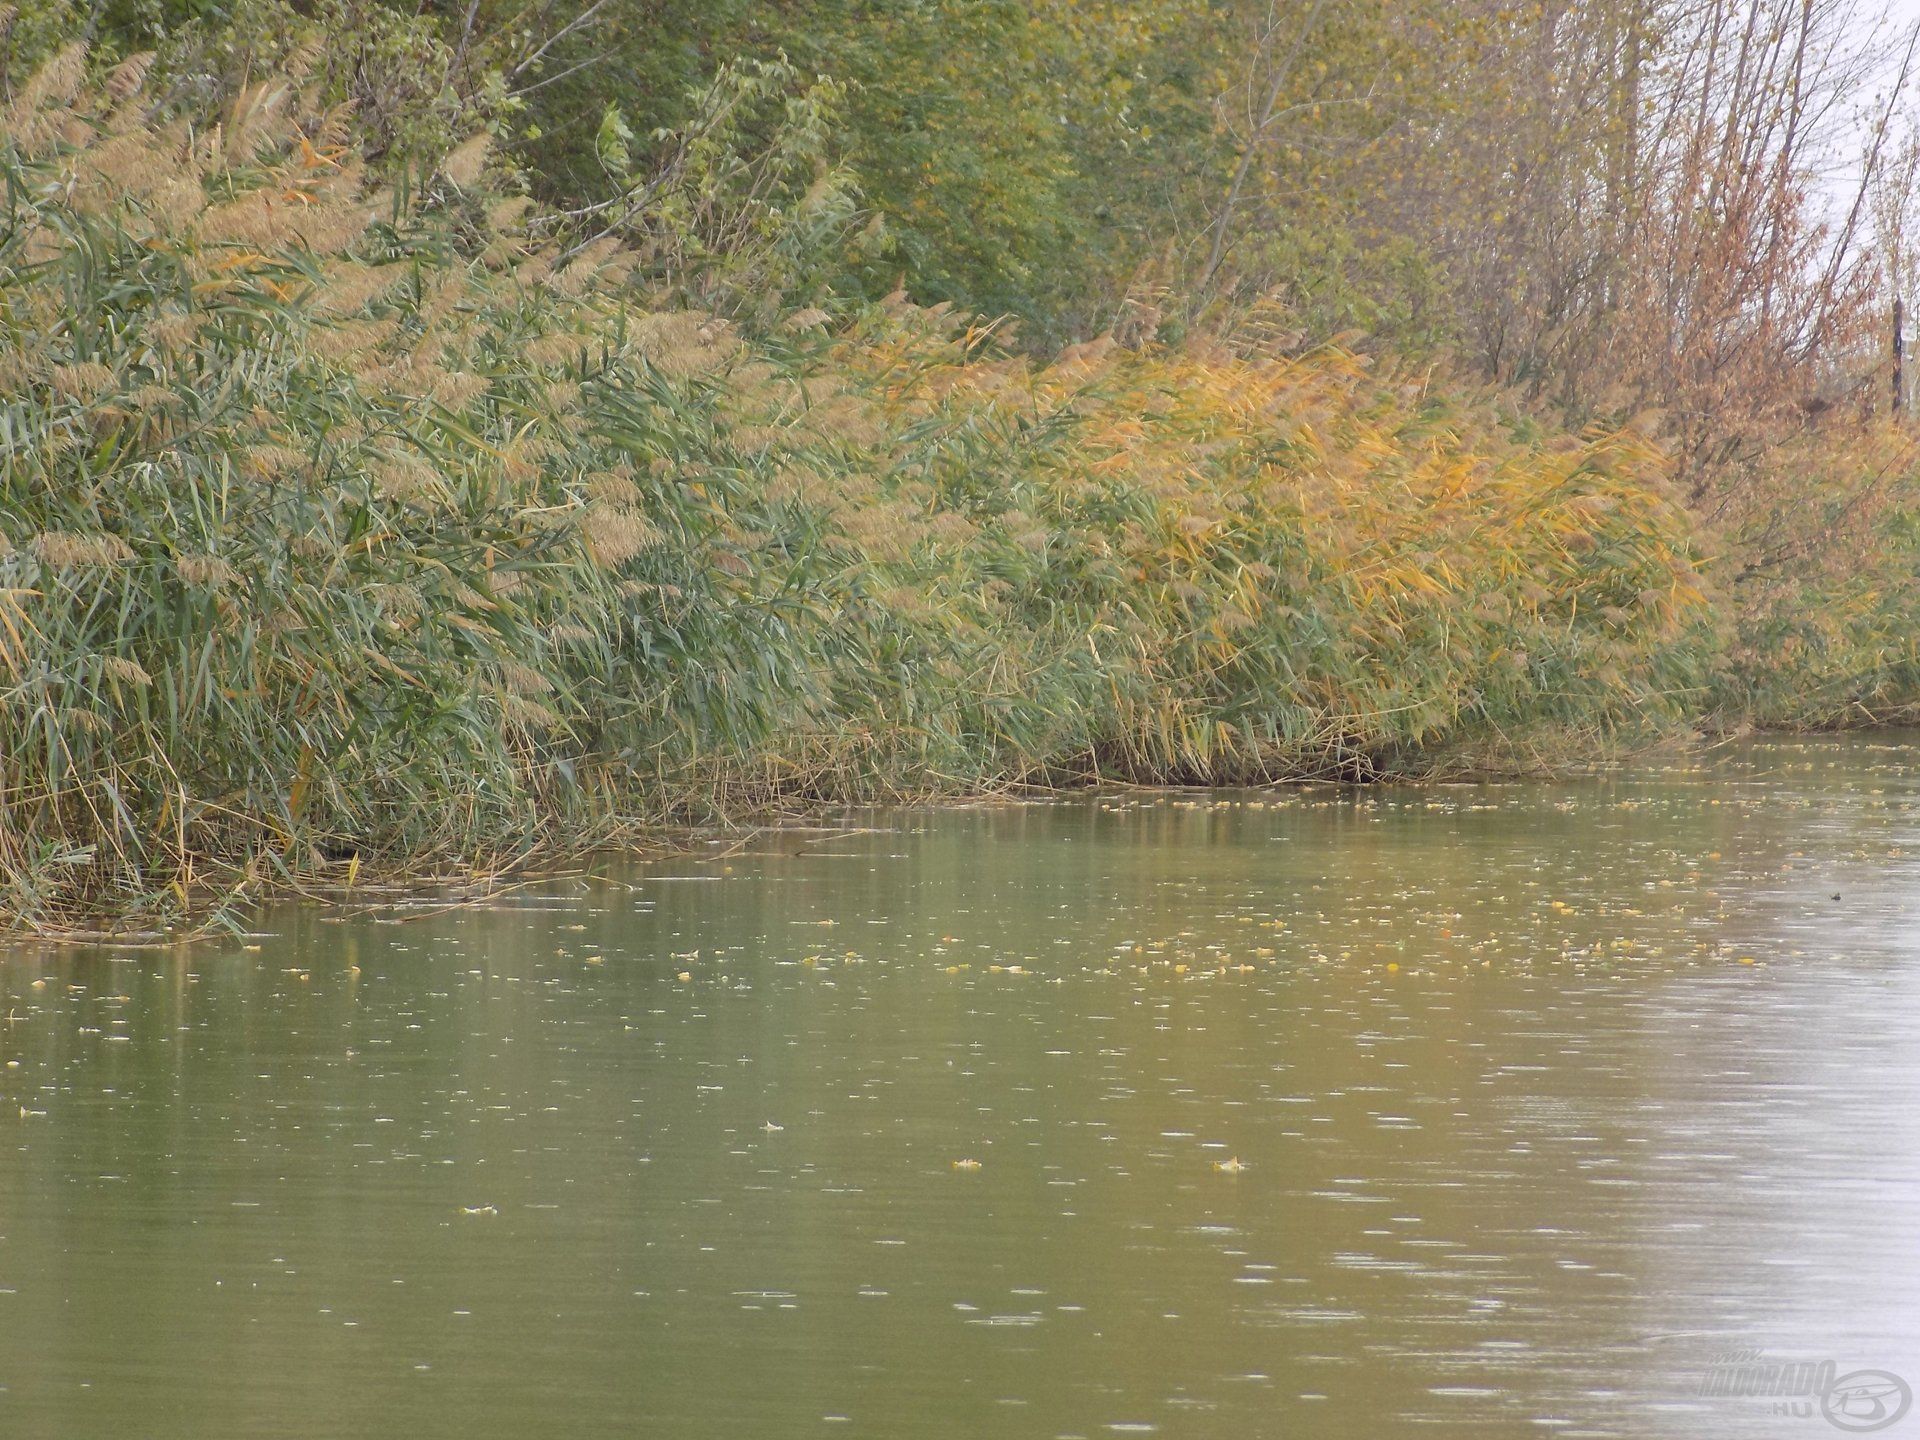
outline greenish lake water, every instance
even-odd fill
[[[1158,792],[857,816],[835,830],[765,835],[732,854],[602,866],[594,879],[534,885],[468,909],[272,910],[258,939],[167,950],[15,949],[0,970],[0,1436],[28,1437],[718,1437],[1815,1436],[1839,1433],[1814,1396],[1780,1401],[1700,1393],[1760,1359],[1920,1373],[1920,751],[1889,736],[1762,742],[1571,782],[1219,793]]]

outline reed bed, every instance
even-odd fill
[[[167,116],[144,97],[141,59],[91,78],[77,48],[49,62],[0,118],[0,689],[0,926],[49,930],[99,921],[163,930],[222,894],[426,871],[501,869],[673,823],[770,806],[909,797],[1094,778],[1215,783],[1414,772],[1463,754],[1520,753],[1546,735],[1587,747],[1664,732],[1702,710],[1723,635],[1685,509],[1667,493],[1659,451],[1629,430],[1562,435],[1333,348],[1303,356],[1079,346],[1040,366],[997,348],[989,326],[904,302],[794,313],[761,332],[648,297],[633,254],[607,241],[572,253],[527,238],[524,202],[492,193],[478,140],[401,194],[368,177],[338,115],[317,108],[297,73],[254,83],[210,125]]]
[[[1790,436],[1724,475],[1700,499],[1701,532],[1713,536],[1732,641],[1716,678],[1711,721],[1721,727],[1821,729],[1920,721],[1920,445],[1897,421],[1845,421]]]

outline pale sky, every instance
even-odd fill
[[[1855,19],[1863,34],[1870,33],[1879,24],[1890,49],[1895,41],[1904,42],[1909,29],[1920,22],[1920,0],[1855,0]],[[1826,168],[1826,182],[1837,203],[1844,204],[1851,200],[1857,185],[1861,152],[1864,147],[1864,116],[1860,144],[1848,144],[1839,132],[1835,136],[1835,151]],[[1905,129],[1898,115],[1920,116],[1920,73],[1908,82],[1906,95],[1899,102],[1894,125],[1896,135]],[[1887,63],[1891,66],[1898,62],[1898,54],[1888,54]]]
[[[1858,0],[1858,22],[1862,29],[1870,29],[1883,12],[1890,23],[1888,27],[1888,39],[1904,38],[1906,31],[1920,21],[1920,0]]]

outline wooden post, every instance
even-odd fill
[[[1903,369],[1904,351],[1904,306],[1902,298],[1896,298],[1893,303],[1892,362],[1892,413],[1898,418],[1905,411],[1905,395]]]

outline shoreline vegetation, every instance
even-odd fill
[[[725,137],[704,121],[678,131],[646,198],[666,219],[585,229],[518,188],[498,140],[454,137],[428,159],[385,164],[310,44],[206,98],[145,52],[118,57],[69,40],[9,84],[0,143],[0,934],[169,933],[233,916],[268,891],[339,892],[376,879],[497,873],[742,815],[1115,781],[1183,785],[1410,777],[1450,768],[1540,769],[1715,729],[1833,726],[1910,715],[1920,700],[1920,467],[1906,434],[1843,403],[1826,423],[1767,435],[1730,488],[1640,415],[1553,406],[1438,357],[1286,329],[1282,310],[1034,349],[965,307],[809,283],[808,246],[846,250],[874,228],[809,137],[830,94],[776,66],[722,72],[696,111],[773,117]]]

